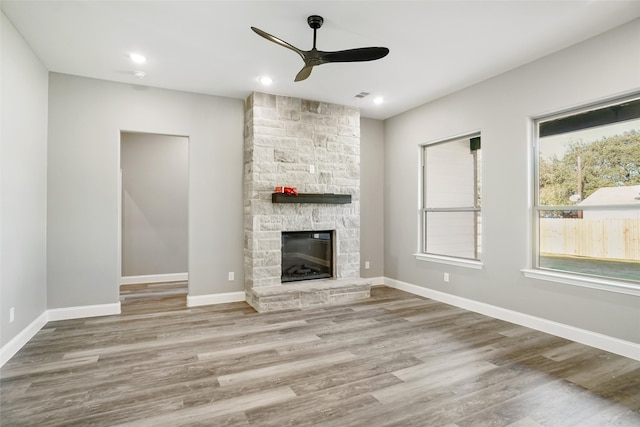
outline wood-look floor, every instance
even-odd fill
[[[186,309],[184,286],[165,285],[123,289],[123,315],[50,322],[0,370],[0,424],[4,426],[341,426],[500,426],[523,427],[548,426],[640,426],[640,362],[385,287],[373,287],[371,300],[346,305],[258,314],[243,302]]]

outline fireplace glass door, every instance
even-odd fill
[[[312,231],[310,232],[283,232],[281,249],[282,257],[282,283],[297,281],[319,279],[333,278],[333,231]]]

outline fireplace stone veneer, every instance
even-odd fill
[[[344,106],[262,93],[254,93],[247,98],[245,108],[244,187],[245,283],[246,301],[259,312],[308,307],[333,303],[348,302],[369,297],[371,282],[360,277],[360,118],[358,109]],[[315,231],[334,230],[335,236],[334,269],[335,279],[313,280],[281,284],[281,232],[286,231]],[[351,196],[351,204],[300,203],[272,203],[272,193],[276,186],[296,187],[300,193],[324,193],[347,194]]]

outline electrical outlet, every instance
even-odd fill
[[[15,319],[15,308],[13,307],[11,307],[9,311],[9,322],[12,323]]]
[[[369,269],[370,267],[370,263],[369,261],[365,261],[365,269]]]
[[[235,276],[234,272],[229,272],[228,275],[228,280],[230,281],[234,281],[235,277]]]
[[[449,280],[449,274],[450,273],[446,272],[444,274],[444,282],[447,282],[448,284]]]

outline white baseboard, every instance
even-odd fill
[[[121,314],[121,305],[119,301],[118,303],[95,305],[71,307],[47,310],[48,317],[48,321],[53,321],[74,319]]]
[[[238,292],[232,292],[216,294],[212,294],[196,296],[187,295],[187,306],[190,307],[218,304],[234,302],[245,301],[245,291],[240,291]]]
[[[623,340],[587,330],[495,306],[430,289],[385,277],[384,281],[387,286],[441,302],[498,319],[503,320],[577,342],[640,361],[640,345],[629,341]]]
[[[138,284],[155,283],[159,283],[181,281],[188,281],[188,273],[170,273],[168,274],[147,275],[133,276],[125,276],[121,277],[121,285]]]
[[[48,320],[47,312],[46,311],[37,318],[10,341],[0,348],[0,368],[9,360],[30,340],[45,326]]]
[[[385,285],[385,277],[373,277],[371,278],[363,278],[363,279],[372,281],[371,282],[372,286]]]

